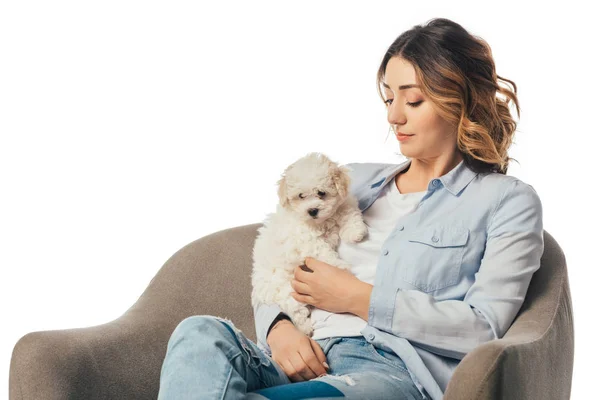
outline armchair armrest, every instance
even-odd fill
[[[9,400],[100,399],[156,399],[160,382],[160,373],[170,335],[181,321],[192,315],[210,315],[224,317],[233,321],[251,340],[255,340],[253,313],[250,296],[251,290],[251,254],[259,223],[222,230],[200,238],[183,247],[168,259],[133,306],[117,319],[102,325],[73,329],[32,332],[21,337],[14,347],[11,360],[9,380]]]
[[[456,368],[444,394],[445,400],[520,399],[570,399],[574,354],[574,334],[572,304],[565,258],[562,251],[552,236],[545,232],[545,251],[541,261],[542,267],[534,274],[524,303],[510,328],[502,338],[487,342],[477,347],[463,358]]]
[[[143,318],[135,318],[135,314],[131,314],[102,325],[86,328],[33,332],[22,337],[14,347],[10,369],[10,399],[63,399],[74,398],[89,399],[128,398],[145,399],[156,398],[161,367],[165,352],[165,345],[173,328],[170,324],[157,325],[155,321],[145,322]]]

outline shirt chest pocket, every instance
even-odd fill
[[[424,292],[430,292],[454,285],[458,283],[460,276],[462,262],[469,236],[469,229],[455,226],[434,226],[407,233],[405,237],[406,243],[400,258],[400,272],[403,280]]]

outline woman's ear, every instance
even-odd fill
[[[350,187],[351,180],[349,174],[351,170],[344,166],[335,166],[332,171],[333,179],[335,185],[340,197],[345,198],[348,194]]]
[[[286,207],[290,204],[288,199],[287,196],[287,187],[286,176],[282,175],[281,179],[278,182],[278,192],[279,202],[282,207]]]

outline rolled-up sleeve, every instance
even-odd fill
[[[257,305],[253,306],[256,336],[257,340],[257,345],[263,350],[265,350],[269,355],[271,352],[266,340],[268,328],[269,328],[274,320],[282,310],[278,304],[270,304],[258,303]]]
[[[384,282],[374,286],[370,301],[368,324],[382,330],[406,339],[431,352],[460,360],[470,351],[483,342],[503,337],[512,323],[523,303],[533,274],[539,269],[544,246],[543,241],[542,205],[538,195],[531,186],[519,180],[512,180],[508,184],[488,224],[485,250],[473,284],[466,293],[463,300],[450,300],[436,301],[432,295],[416,290],[407,290],[386,286]]]

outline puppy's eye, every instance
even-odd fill
[[[318,191],[318,195],[322,197],[326,195],[326,192],[322,191]]]
[[[305,196],[302,195],[304,194],[300,194],[297,196],[301,199],[303,199]]]

